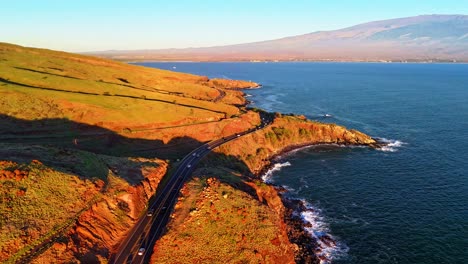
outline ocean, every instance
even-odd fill
[[[327,63],[292,62],[286,63],[139,63],[141,65],[222,78],[251,80],[262,84],[263,88],[246,91],[252,106],[275,112],[304,114],[310,119],[330,123],[335,123],[359,130],[388,142],[388,146],[381,150],[327,146],[310,147],[295,151],[278,159],[274,168],[263,178],[272,184],[284,186],[292,198],[303,199],[309,209],[302,213],[302,217],[311,224],[308,230],[315,237],[326,235],[333,238],[334,243],[320,243],[320,254],[326,258],[325,263],[468,263],[468,64]]]

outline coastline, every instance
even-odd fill
[[[318,146],[344,147],[367,147],[371,148],[378,149],[386,145],[384,142],[379,142],[377,138],[372,138],[378,143],[372,144],[361,144],[341,143],[335,142],[337,143],[323,142],[309,142],[298,144],[292,144],[287,146],[279,151],[275,154],[270,157],[268,161],[271,164],[265,165],[262,169],[255,173],[256,176],[262,175],[272,168],[272,161],[281,157],[289,154],[292,152],[300,150],[306,148]]]
[[[282,218],[287,227],[288,238],[290,242],[296,245],[295,259],[296,263],[311,263],[324,264],[329,263],[333,259],[331,254],[338,242],[328,233],[321,233],[318,235],[306,228],[312,228],[312,223],[305,219],[304,215],[308,212],[314,213],[315,209],[308,206],[306,201],[296,197],[291,197],[288,190],[283,186],[276,185],[267,181],[262,177],[282,168],[274,166],[281,163],[274,162],[285,156],[299,150],[311,147],[318,146],[349,147],[361,147],[377,149],[381,148],[389,144],[377,138],[371,137],[374,143],[368,143],[356,144],[345,142],[309,142],[287,145],[269,157],[258,171],[253,171],[254,179],[261,180],[264,184],[271,185],[280,199],[284,209]],[[248,108],[250,102],[246,97],[246,93],[242,91],[246,104],[243,106]],[[253,89],[262,88],[261,84],[255,83],[259,85]]]
[[[331,261],[329,253],[324,250],[323,245],[332,248],[338,244],[331,235],[326,233],[319,236],[315,236],[306,228],[311,228],[311,223],[304,219],[303,214],[315,211],[313,208],[308,208],[306,201],[296,197],[289,196],[289,191],[283,186],[277,185],[264,180],[263,176],[275,170],[275,161],[296,151],[310,147],[321,146],[346,147],[367,147],[376,149],[383,146],[384,143],[379,142],[376,144],[360,144],[362,145],[350,144],[320,143],[307,143],[290,145],[284,148],[269,158],[267,163],[257,172],[253,175],[264,183],[273,187],[279,197],[280,197],[285,210],[282,217],[287,227],[288,237],[291,243],[297,244],[296,263],[316,263],[325,264]]]
[[[121,60],[109,57],[109,58],[104,56],[100,58],[111,59],[125,63],[131,64],[148,63],[256,63],[254,64],[262,63],[351,63],[394,64],[468,64],[468,61],[448,61],[450,60],[445,61],[429,60],[412,61],[398,60],[393,61],[391,60],[386,61],[384,60],[276,60],[264,60],[260,61],[244,60],[173,60],[175,61],[167,60],[156,60],[158,59],[150,60],[129,60],[123,59]]]

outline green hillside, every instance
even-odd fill
[[[203,77],[148,68],[85,56],[41,49],[26,48],[0,42],[0,98],[0,113],[28,120],[43,118],[66,118],[90,124],[101,122],[127,122],[130,126],[148,123],[180,122],[196,119],[218,118],[238,114],[238,109],[233,106],[212,101],[219,95],[219,91],[210,87],[207,78]]]

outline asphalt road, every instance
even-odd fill
[[[223,144],[261,129],[268,125],[273,121],[273,117],[270,116],[266,117],[262,117],[262,123],[255,128],[210,142],[203,145],[192,151],[182,159],[176,171],[171,177],[163,189],[150,199],[148,209],[146,214],[142,216],[129,233],[127,237],[120,246],[117,253],[111,257],[109,262],[118,264],[123,263],[130,263],[134,264],[145,263],[149,263],[154,245],[158,238],[163,234],[180,191],[184,183],[191,174],[198,162],[215,148]]]

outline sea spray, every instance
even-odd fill
[[[335,260],[344,258],[348,255],[349,248],[346,244],[331,234],[329,226],[322,213],[321,209],[304,200],[293,197],[296,192],[295,190],[283,184],[282,187],[286,190],[284,199],[292,201],[296,201],[303,206],[295,207],[293,215],[299,220],[303,222],[303,229],[311,238],[314,242],[312,251],[321,264],[326,264],[331,263]],[[323,144],[307,145],[280,154],[272,160],[276,162],[261,178],[267,183],[274,184],[272,177],[274,173],[279,171],[284,167],[291,166],[290,162],[284,162],[285,158],[296,153],[312,147],[318,152],[327,152],[337,148],[367,148],[367,146],[358,146],[342,144],[328,143]],[[394,152],[406,144],[402,141],[384,138],[375,138],[384,145],[378,150],[386,152]],[[307,186],[307,182],[303,182],[303,186]]]
[[[271,183],[271,177],[274,172],[277,171],[281,170],[282,167],[292,166],[291,165],[289,162],[285,162],[283,163],[276,163],[262,176],[262,180],[266,183]]]
[[[397,140],[390,139],[384,138],[377,138],[376,137],[377,141],[384,143],[385,145],[377,149],[384,152],[394,152],[398,151],[398,147],[399,148],[406,144],[407,143]]]
[[[315,256],[319,259],[321,264],[325,264],[329,263],[333,260],[346,255],[349,249],[344,243],[339,241],[329,233],[330,231],[328,225],[325,221],[320,209],[316,207],[301,198],[299,201],[302,206],[293,213],[300,218],[304,224],[304,229],[316,243],[314,251]],[[281,170],[284,167],[291,166],[291,162],[277,162],[261,177],[264,182],[271,184],[273,183],[271,178],[274,173]],[[289,196],[294,190],[284,185],[282,187],[288,192]],[[290,198],[293,200],[298,200],[294,198]]]
[[[340,258],[346,255],[349,249],[343,242],[339,241],[333,236],[329,233],[330,231],[328,225],[325,221],[320,209],[305,201],[306,200],[301,200],[302,204],[305,209],[300,214],[301,218],[305,223],[305,229],[314,239],[318,243],[314,253],[319,259],[321,264],[331,263],[330,262],[335,259]]]

